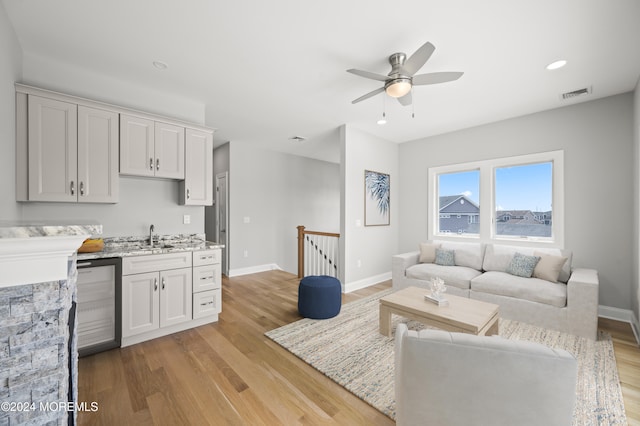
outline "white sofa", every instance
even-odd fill
[[[564,350],[552,349],[540,344],[522,341],[511,341],[495,336],[489,337],[447,332],[438,330],[409,331],[402,322],[396,329],[395,342],[395,378],[396,422],[398,426],[429,425],[449,426],[464,425],[492,426],[499,425],[538,426],[563,426],[571,424],[575,402],[577,363],[574,357]]]
[[[392,274],[393,288],[397,290],[411,286],[429,288],[431,278],[438,277],[444,280],[450,294],[486,301],[500,306],[499,316],[596,340],[597,334],[599,281],[597,270],[571,267],[572,255],[571,251],[552,248],[537,248],[506,245],[441,241],[429,241],[421,245],[423,250],[392,256]],[[557,282],[545,275],[546,279],[534,277],[526,278],[506,273],[516,253],[529,256],[536,255],[549,259],[566,258],[561,270],[556,271]],[[428,251],[434,247],[447,251],[453,251],[455,265],[447,266],[429,261]],[[427,262],[420,262],[421,253],[424,261],[426,251]]]

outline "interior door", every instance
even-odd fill
[[[223,274],[228,276],[228,249],[229,245],[228,234],[228,214],[229,210],[228,203],[228,172],[216,174],[216,197],[215,206],[216,210],[215,214],[216,222],[216,242],[223,244],[221,266]]]

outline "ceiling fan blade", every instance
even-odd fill
[[[412,78],[412,85],[422,85],[437,84],[457,80],[465,73],[461,72],[435,72],[437,73],[432,73],[417,75]]]
[[[367,99],[380,93],[384,92],[384,87],[381,87],[358,98],[352,101],[352,104],[355,104],[362,101]]]
[[[404,106],[406,106],[411,105],[412,101],[412,94],[410,90],[407,94],[401,97],[397,98],[400,104]]]
[[[366,78],[384,82],[385,81],[389,79],[389,77],[385,75],[378,74],[366,71],[355,69],[348,69],[347,72]]]
[[[435,49],[435,46],[429,42],[427,42],[419,48],[412,56],[408,58],[402,66],[403,71],[408,75],[413,76],[427,61],[433,53]]]

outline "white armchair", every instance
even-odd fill
[[[409,331],[405,324],[399,324],[396,330],[395,361],[396,425],[437,425],[441,426],[468,425],[566,426],[571,424],[575,402],[577,367],[576,359],[566,351],[553,349],[540,344],[520,341],[512,341],[497,337],[478,336],[434,330]]]

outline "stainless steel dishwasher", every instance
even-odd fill
[[[78,351],[80,357],[119,347],[121,343],[121,283],[122,271],[120,258],[105,258],[92,260],[78,261],[77,295]]]

